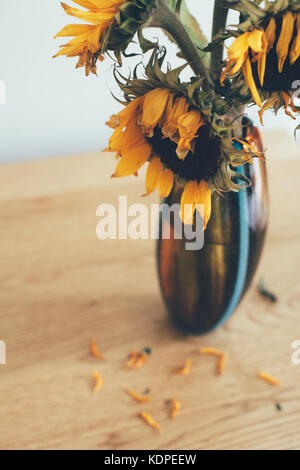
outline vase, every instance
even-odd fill
[[[249,287],[258,265],[264,243],[268,218],[268,195],[266,165],[262,158],[254,158],[252,164],[246,164],[236,169],[249,179],[251,184],[248,188],[237,192],[229,192],[222,195],[214,193],[212,199],[212,215],[204,234],[204,243],[202,248],[197,250],[186,250],[186,238],[176,239],[174,235],[174,225],[169,217],[165,217],[163,211],[160,212],[160,235],[157,246],[157,264],[162,295],[173,324],[183,332],[190,334],[204,334],[224,324],[235,310]],[[244,132],[244,137],[249,136],[258,150],[263,153],[263,146],[258,129],[248,120]],[[161,201],[169,206],[180,203],[182,189],[177,185],[173,189],[169,197]],[[171,237],[164,239],[161,234],[170,229]]]

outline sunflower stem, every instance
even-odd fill
[[[147,26],[156,27],[161,28],[167,32],[177,44],[183,55],[196,75],[203,78],[203,89],[208,90],[213,90],[213,84],[208,70],[198,52],[181,21],[178,15],[172,12],[167,6],[163,0],[160,0],[157,8],[153,12],[152,16]]]
[[[213,17],[213,24],[212,39],[226,27],[227,20],[229,7],[224,5],[224,0],[215,0],[214,10]],[[223,42],[220,42],[211,53],[211,57],[210,70],[213,76],[217,77],[220,72],[220,67],[223,60],[224,44]]]

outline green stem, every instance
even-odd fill
[[[227,8],[224,4],[224,0],[215,0],[213,19],[213,26],[212,39],[226,27],[227,20],[228,14],[228,5]],[[211,59],[210,70],[213,76],[217,77],[220,72],[220,67],[223,60],[224,44],[222,41],[214,49],[211,54]]]
[[[213,89],[213,84],[209,72],[187,32],[177,15],[170,10],[162,0],[159,5],[154,11],[148,26],[162,28],[170,35],[177,44],[183,55],[197,76],[203,77],[203,88],[207,90]]]

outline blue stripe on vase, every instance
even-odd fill
[[[247,190],[242,190],[238,192],[239,215],[239,228],[240,232],[239,251],[239,258],[238,263],[237,276],[235,285],[230,302],[222,317],[213,329],[218,328],[224,324],[232,314],[238,305],[244,289],[248,267],[249,245],[249,211],[247,197]],[[235,168],[237,172],[244,175],[244,167]]]

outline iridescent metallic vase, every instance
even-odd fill
[[[264,243],[268,218],[268,195],[266,165],[262,159],[254,158],[252,163],[239,167],[239,171],[249,178],[252,184],[248,189],[236,192],[228,192],[221,196],[214,194],[212,201],[212,215],[204,234],[204,244],[202,250],[186,250],[186,238],[174,239],[174,224],[162,213],[160,217],[160,234],[166,229],[172,233],[169,239],[159,239],[157,249],[158,270],[162,294],[172,321],[181,331],[191,334],[204,334],[222,325],[236,309],[248,288],[258,265]],[[258,129],[250,123],[245,133],[251,137],[259,151],[264,152]],[[175,186],[170,196],[163,201],[170,206],[175,203],[179,204],[182,190]]]

